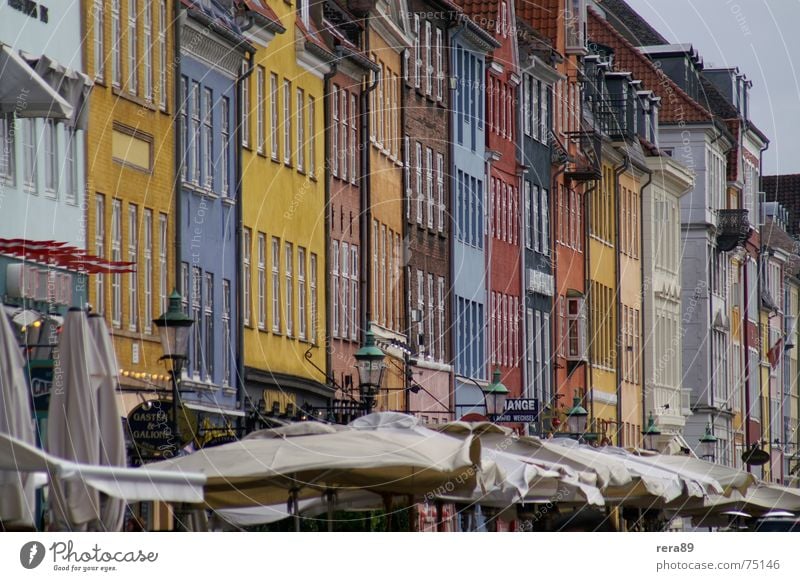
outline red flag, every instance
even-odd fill
[[[783,340],[781,337],[776,343],[768,352],[768,359],[772,368],[774,369],[780,361],[783,350]]]

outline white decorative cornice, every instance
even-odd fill
[[[237,79],[240,73],[243,59],[241,54],[236,50],[232,50],[230,45],[221,41],[210,31],[193,20],[182,15],[181,36],[181,42],[180,51],[182,56],[189,56],[203,62],[208,66],[233,80]]]

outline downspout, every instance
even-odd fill
[[[774,421],[771,417],[771,412],[770,397],[767,398],[766,407],[762,398],[761,369],[759,364],[758,373],[759,386],[758,393],[760,404],[761,415],[759,440],[764,439],[764,427],[767,426],[767,438],[770,448],[770,460],[767,464],[770,472],[770,479],[774,476],[772,473],[772,444],[769,434],[769,422]],[[759,188],[754,202],[757,215],[756,222],[760,227],[762,223],[762,209],[759,193],[762,189],[763,182],[762,175],[763,153],[769,148],[769,143],[766,143],[764,148],[759,151]],[[763,287],[763,275],[762,266],[763,254],[762,250],[764,247],[759,237],[757,272],[758,281],[757,290],[757,302],[760,308]],[[763,333],[761,318],[759,307],[758,320],[759,344]],[[769,376],[768,376],[766,389],[768,396],[772,393],[769,387]],[[769,343],[769,316],[767,319],[767,340]],[[762,354],[759,350],[759,362]],[[763,420],[768,416],[768,422]],[[762,476],[764,475],[762,467]]]
[[[372,318],[371,291],[371,266],[372,243],[370,237],[370,232],[372,220],[370,182],[370,134],[369,117],[372,113],[368,106],[369,102],[369,94],[376,89],[380,79],[377,72],[373,83],[362,90],[360,96],[361,104],[360,127],[361,157],[360,162],[361,168],[360,181],[360,203],[361,207],[359,229],[361,248],[361,281],[360,279],[362,321],[361,322],[361,343],[365,342],[365,336]],[[364,17],[364,52],[369,55],[369,17]]]
[[[332,351],[330,344],[332,325],[332,310],[329,301],[331,296],[330,289],[330,278],[328,274],[327,265],[331,264],[331,231],[330,214],[332,181],[330,165],[323,155],[324,169],[324,211],[325,262],[326,266],[323,286],[326,306],[325,335],[325,373],[326,379],[332,376]],[[331,119],[331,108],[330,99],[326,97],[323,101],[324,152],[328,153],[332,150],[330,142],[331,132],[327,129],[330,125]],[[323,76],[323,85],[324,95],[330,95],[330,80],[337,74],[338,60],[342,58],[341,50],[338,46],[335,54],[337,59],[330,63],[330,71]]]
[[[554,299],[551,303],[551,326],[550,330],[551,338],[556,339],[556,328],[560,328],[559,315],[555,308],[555,303],[559,296],[559,288],[557,276],[558,250],[558,243],[555,235],[551,235],[551,271],[554,283]],[[540,402],[540,407],[543,411],[547,405],[554,405],[553,413],[557,411],[558,398],[554,396],[560,392],[560,387],[557,382],[558,347],[551,355],[551,360],[557,362],[551,366],[552,402]],[[551,207],[555,205],[559,195],[559,189],[558,178],[567,170],[564,162],[556,172],[551,172],[550,195],[549,199]],[[553,211],[550,215],[551,232],[558,232],[560,224],[555,220],[561,220],[559,211]],[[545,423],[540,412],[539,425],[539,436],[544,437],[545,431]],[[557,345],[556,340],[551,340],[551,350]],[[561,345],[563,345],[563,337],[558,336]]]
[[[596,180],[593,185],[583,193],[584,199],[583,225],[584,263],[584,308],[585,310],[588,297],[590,304],[594,299],[590,291],[591,287],[590,248],[590,218],[592,194],[597,190],[598,184]],[[584,372],[584,391],[583,398],[588,404],[589,417],[596,422],[593,391],[590,398],[590,386],[593,386],[593,369],[591,351],[588,344],[588,338],[593,336],[593,329],[591,323],[591,315],[586,318],[586,333],[587,343],[586,347],[587,351]],[[572,396],[575,397],[574,391]]]
[[[239,299],[236,309],[238,319],[236,360],[237,378],[238,409],[244,411],[246,390],[244,360],[244,319],[243,315],[244,301],[244,289],[242,268],[237,267],[237,295]],[[234,233],[236,262],[237,266],[242,264],[243,198],[243,170],[241,140],[241,123],[237,122],[235,126],[234,134],[236,153],[236,197],[235,210],[237,226]],[[237,121],[242,118],[242,85],[250,76],[254,69],[254,63],[255,53],[247,49],[249,67],[235,79]],[[254,25],[254,21],[251,17],[241,29],[242,33],[248,30]],[[239,419],[242,424],[246,421],[245,417]]]
[[[616,377],[617,407],[616,442],[620,446],[620,435],[622,412],[622,352],[621,321],[622,305],[621,282],[620,221],[620,192],[621,188],[620,179],[621,175],[628,171],[631,166],[630,156],[626,152],[622,164],[614,168],[614,180],[615,194],[614,209],[615,231],[614,235],[615,243],[615,274],[616,296],[615,301],[616,331]]]
[[[411,405],[410,401],[411,395],[410,389],[413,376],[410,361],[411,329],[411,315],[408,306],[409,302],[407,299],[403,311],[403,324],[408,343],[408,349],[403,351],[403,392],[404,412],[411,415]],[[408,77],[409,71],[404,67],[409,59],[401,57],[401,87],[399,91],[400,107],[400,125],[403,134],[399,137],[403,140],[402,154],[405,155],[406,115],[406,93],[408,89],[405,81]],[[402,211],[402,227],[403,241],[408,240],[409,232],[408,219],[411,201],[407,194],[410,183],[406,183],[406,174],[405,167],[402,176],[401,195],[404,201]],[[409,278],[401,269],[400,276],[402,282],[405,298],[411,297],[411,291]],[[428,344],[432,347],[433,337],[428,337]],[[408,164],[409,160],[404,158],[401,163]]]
[[[448,84],[448,101],[446,109],[449,117],[447,125],[448,129],[449,159],[448,164],[449,200],[449,207],[450,211],[446,213],[448,222],[449,252],[450,258],[448,262],[450,289],[454,289],[456,276],[455,263],[456,234],[454,215],[457,190],[455,164],[455,124],[458,120],[455,114],[454,104],[456,100],[456,89],[451,81],[455,79],[454,52],[453,48],[457,39],[468,26],[463,21],[450,38],[448,60],[449,67]],[[457,412],[455,391],[456,387],[455,379],[457,371],[455,366],[456,334],[456,327],[455,322],[457,311],[457,298],[455,292],[448,292],[450,313],[448,329],[450,351],[449,360],[452,370],[450,381],[449,398],[450,409],[455,421]],[[486,231],[486,225],[484,220],[484,234]]]
[[[645,170],[647,176],[647,180],[640,188],[639,213],[640,218],[639,231],[639,245],[640,253],[639,253],[641,289],[642,293],[640,303],[640,318],[639,316],[640,328],[636,330],[640,338],[640,350],[638,354],[638,358],[641,372],[639,377],[641,382],[642,390],[641,398],[642,402],[642,424],[643,430],[647,425],[648,417],[646,401],[646,359],[643,352],[645,343],[644,330],[645,311],[647,306],[646,301],[647,292],[645,292],[645,266],[643,256],[644,228],[644,201],[645,189],[649,187],[652,182],[653,174],[649,169]]]
[[[175,199],[174,232],[175,245],[174,264],[174,288],[180,288],[182,278],[181,273],[182,239],[180,232],[182,225],[181,199],[182,195],[182,182],[181,177],[184,160],[182,139],[186,129],[179,125],[178,129],[179,133],[174,140],[175,166],[175,185],[173,194]],[[174,0],[173,5],[175,27],[174,28],[174,51],[173,60],[176,64],[181,62],[181,29],[186,16],[181,7],[181,0]],[[183,106],[181,99],[182,93],[180,89],[181,75],[173,73],[173,97],[174,117],[180,118],[180,112]],[[188,289],[180,289],[184,292]]]

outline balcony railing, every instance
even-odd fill
[[[724,209],[718,211],[717,222],[717,245],[719,250],[724,251],[728,251],[745,242],[748,236],[750,228],[750,224],[748,218],[748,210],[744,209]]]
[[[600,179],[602,175],[601,168],[601,135],[592,128],[585,128],[581,131],[567,133],[568,139],[575,147],[576,155],[570,157],[568,161],[565,176],[569,179],[579,182],[592,181]]]

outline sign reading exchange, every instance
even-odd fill
[[[169,457],[186,445],[195,437],[196,419],[193,413],[182,405],[178,410],[178,422],[179,442],[173,432],[172,413],[172,402],[168,400],[148,400],[135,407],[128,415],[128,428],[135,444],[139,450]]]
[[[538,399],[532,398],[524,398],[514,399],[508,398],[505,402],[503,414],[492,414],[489,419],[493,422],[498,423],[530,423],[539,421],[539,410]]]

